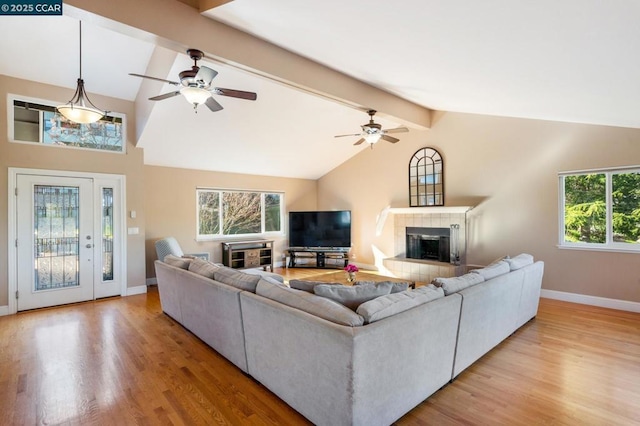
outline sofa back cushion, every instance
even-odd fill
[[[321,297],[305,291],[290,288],[284,285],[278,284],[261,279],[258,283],[256,289],[256,294],[264,297],[335,323],[348,326],[362,326],[365,320],[359,315],[342,305],[329,299]]]
[[[511,271],[517,270],[525,266],[530,265],[534,263],[534,259],[532,255],[523,253],[512,258],[504,259],[509,265]]]
[[[493,264],[486,266],[485,268],[472,270],[470,273],[478,274],[483,276],[484,280],[489,280],[496,277],[510,272],[510,268],[509,264],[506,259],[505,260],[499,261]]]
[[[390,294],[397,293],[408,290],[410,285],[414,283],[410,282],[403,282],[381,281],[377,282],[371,281],[356,281],[353,285],[371,284],[378,285],[389,282],[392,285]]]
[[[405,311],[433,300],[441,298],[445,296],[443,289],[432,286],[426,286],[411,290],[405,291],[382,296],[364,303],[359,306],[356,312],[363,317],[366,323],[371,323]]]
[[[390,282],[382,283],[370,283],[352,286],[347,286],[331,284],[316,285],[314,288],[314,293],[319,296],[325,297],[335,301],[355,311],[359,305],[372,299],[385,295],[390,294],[392,287]]]
[[[188,270],[197,274],[213,279],[215,271],[220,267],[206,260],[199,258],[192,258]]]
[[[475,273],[469,273],[459,277],[441,278],[442,277],[436,278],[431,282],[437,287],[441,287],[445,295],[449,295],[485,281],[485,278],[481,274]]]
[[[191,258],[186,258],[180,257],[172,254],[168,254],[170,255],[165,256],[163,260],[166,264],[177,267],[187,270],[191,264],[192,260]]]
[[[221,266],[216,269],[213,277],[215,280],[242,290],[249,291],[255,293],[257,284],[260,280],[262,278],[258,275],[247,274],[229,267]]]

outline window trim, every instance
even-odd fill
[[[573,250],[597,251],[612,252],[635,253],[640,252],[640,243],[622,243],[613,241],[613,227],[612,176],[616,174],[633,173],[640,173],[640,166],[624,166],[624,167],[589,169],[573,171],[558,172],[558,227],[559,231],[557,248]],[[606,210],[606,243],[575,242],[565,242],[565,191],[564,178],[568,176],[578,176],[587,174],[604,174],[606,178],[605,198]]]
[[[18,140],[14,138],[15,121],[14,110],[14,101],[32,103],[54,108],[62,103],[49,100],[7,93],[7,140],[12,143],[25,144],[32,146],[40,146],[50,148],[57,148],[72,149],[103,153],[122,154],[127,154],[127,125],[126,114],[110,111],[106,115],[118,118],[122,120],[122,150],[118,151],[106,150],[84,147],[71,146],[67,145],[46,144],[42,142],[38,142]],[[39,134],[41,135],[43,131],[43,124],[40,120],[39,127]]]
[[[285,236],[285,192],[276,190],[253,190],[241,189],[219,188],[197,187],[195,192],[196,206],[196,241],[209,241],[226,240],[254,238],[281,236]],[[265,194],[278,194],[280,197],[280,231],[265,231],[257,233],[239,234],[222,234],[223,228],[221,224],[219,234],[210,234],[202,235],[199,233],[200,227],[200,217],[199,212],[200,208],[199,201],[199,194],[202,192],[216,192],[220,193],[219,202],[220,219],[222,219],[223,211],[222,207],[223,201],[222,193],[227,192],[232,192],[255,193],[260,194],[261,212],[261,229],[264,230],[266,225],[265,208]]]

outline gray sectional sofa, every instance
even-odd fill
[[[262,272],[252,275],[196,260],[189,262],[173,259],[155,262],[158,287],[163,311],[199,337],[243,371],[253,377],[312,422],[319,425],[388,425],[398,419],[456,377],[466,368],[536,315],[544,265],[522,254],[510,262],[504,261],[460,277],[433,280],[435,285],[382,296],[362,304],[354,311],[332,300],[283,285],[281,276]]]

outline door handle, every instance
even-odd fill
[[[93,244],[86,244],[86,248],[92,248],[93,246]]]

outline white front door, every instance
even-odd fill
[[[121,189],[119,180],[82,177],[48,176],[25,174],[16,174],[16,243],[17,311],[84,301],[121,294],[122,282],[120,265],[121,253],[121,209],[117,208],[121,200]]]
[[[93,187],[92,179],[25,175],[17,175],[17,206],[18,310],[23,310],[90,300],[94,298],[93,279],[94,272]]]

